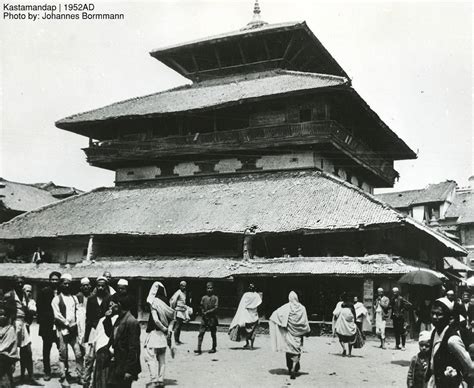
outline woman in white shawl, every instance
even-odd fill
[[[348,355],[351,356],[352,348],[355,342],[356,338],[357,331],[356,320],[356,313],[353,304],[349,302],[350,298],[346,295],[343,295],[342,299],[342,304],[338,303],[334,311],[333,310],[333,315],[335,320],[334,331],[337,335],[340,343],[343,349],[342,355],[344,356]],[[345,344],[348,343],[348,352],[346,352]]]
[[[166,356],[166,348],[170,346],[172,358],[174,356],[175,346],[172,342],[173,338],[172,332],[175,318],[175,311],[168,305],[166,297],[167,297],[166,290],[162,283],[158,282],[154,282],[148,294],[147,301],[150,307],[150,315],[146,331],[148,333],[145,340],[145,358],[151,377],[151,383],[146,387],[164,387],[164,379]]]
[[[232,341],[241,341],[244,337],[246,341],[244,348],[248,348],[253,349],[256,335],[256,329],[259,322],[258,307],[262,302],[260,295],[255,290],[255,286],[251,283],[248,288],[248,292],[244,293],[241,299],[236,313],[231,323],[229,330],[229,336]]]
[[[297,294],[293,291],[291,291],[288,298],[290,302],[278,308],[271,316],[269,322],[271,343],[273,351],[281,351],[286,353],[287,366],[292,379],[295,379],[296,375],[300,368],[300,360],[303,342],[303,336],[310,332],[310,328],[305,307],[299,303]]]

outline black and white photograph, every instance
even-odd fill
[[[470,1],[390,0],[88,0],[80,3],[55,0],[0,0],[0,388],[43,386],[47,388],[269,387],[467,388],[474,387],[474,237],[473,6]]]

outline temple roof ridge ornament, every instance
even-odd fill
[[[262,20],[261,17],[261,11],[260,7],[259,2],[260,1],[256,0],[255,1],[253,12],[253,16],[252,19],[246,26],[241,29],[242,31],[247,30],[256,29],[268,24],[268,23]]]

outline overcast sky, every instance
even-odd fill
[[[53,122],[66,116],[132,97],[143,95],[174,87],[188,81],[150,56],[148,52],[155,48],[241,28],[251,19],[253,1],[129,1],[125,2],[95,1],[97,12],[124,12],[125,21],[0,21],[1,63],[1,142],[0,175],[6,179],[21,182],[53,182],[87,190],[100,186],[113,185],[114,173],[89,166],[81,149],[87,146],[89,139],[56,128]],[[262,19],[271,23],[306,20],[310,28],[353,80],[353,86],[386,123],[419,154],[417,160],[395,163],[401,177],[395,188],[399,190],[422,187],[429,183],[453,179],[463,186],[473,171],[472,80],[472,10],[470,2],[327,2],[295,0],[283,1],[261,0]]]

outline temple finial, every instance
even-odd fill
[[[245,30],[258,28],[269,23],[266,22],[261,20],[261,15],[260,17],[261,11],[260,6],[258,0],[255,0],[253,11],[253,15],[252,20],[241,30]]]

